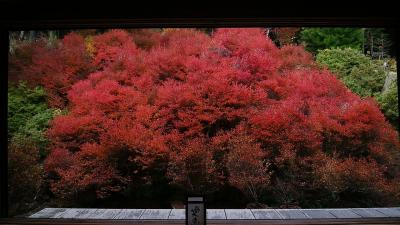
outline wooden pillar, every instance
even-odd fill
[[[0,141],[1,145],[0,150],[0,218],[4,218],[8,217],[8,181],[7,177],[8,173],[7,166],[8,162],[7,133],[7,108],[8,74],[8,63],[9,41],[9,36],[8,31],[3,26],[0,31],[0,66],[1,70],[0,75],[0,92],[1,90],[0,98],[1,102],[0,103],[1,138]]]

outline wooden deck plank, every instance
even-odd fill
[[[301,213],[302,212],[307,216],[312,219],[321,219],[336,218],[335,216],[328,211],[327,211],[323,209],[301,209]]]
[[[389,217],[400,217],[400,211],[395,208],[377,208],[375,209]]]
[[[207,216],[206,214],[207,219],[215,219],[217,220],[222,219],[226,219],[226,217],[225,210],[223,209],[207,209],[206,212]]]
[[[44,208],[44,209],[29,216],[29,218],[49,218],[58,212],[59,212],[60,208]]]
[[[387,217],[386,215],[380,212],[373,208],[351,208],[351,212],[352,211],[361,216],[364,218],[378,218]]]
[[[255,218],[252,213],[250,209],[225,209],[225,211],[227,219],[237,219],[250,220],[254,220]]]
[[[69,209],[67,208],[60,208],[55,211],[57,212],[48,218],[60,218],[60,216],[61,216]]]
[[[120,213],[117,215],[116,215],[115,219],[132,219],[136,220],[140,218],[140,217],[143,213],[146,210],[144,209],[122,209]]]
[[[281,215],[283,219],[307,219],[310,218],[303,213],[303,212],[298,209],[276,209],[277,212]]]
[[[169,219],[176,219],[185,220],[186,216],[185,211],[187,210],[183,209],[172,209],[168,218]]]
[[[157,219],[155,220],[162,219],[168,219],[168,217],[171,211],[171,209],[146,209],[142,215],[141,215],[140,219],[145,219],[143,220],[150,219]]]
[[[28,218],[46,218],[47,215],[51,213],[56,209],[53,208],[45,208],[41,210],[28,216]]]
[[[122,209],[105,209],[107,210],[98,209],[94,215],[94,217],[92,214],[90,218],[97,219],[114,219],[120,212],[121,214]],[[87,218],[89,217],[84,217]]]
[[[264,220],[269,219],[282,219],[282,218],[279,213],[278,213],[273,209],[251,209],[252,212],[255,218],[256,219],[260,219]]]
[[[95,209],[94,211],[90,212],[87,214],[86,214],[84,218],[87,219],[94,219],[100,215],[106,212],[109,209]]]
[[[336,217],[341,219],[352,218],[361,218],[361,216],[352,211],[348,208],[346,209],[327,209],[328,211]]]
[[[76,213],[74,217],[69,217],[70,213],[71,215],[70,211],[66,211],[60,218],[70,218],[85,219],[91,214],[97,213],[97,209],[83,208],[81,209],[77,209]]]
[[[61,214],[56,217],[58,218],[75,218],[80,214],[83,209],[81,208],[70,208],[68,209],[67,209]]]

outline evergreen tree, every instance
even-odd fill
[[[306,47],[306,49],[314,53],[317,53],[317,51],[329,48],[344,47],[348,47],[357,49],[361,50],[363,42],[363,32],[362,28],[304,28],[300,33],[300,40]]]

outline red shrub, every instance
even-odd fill
[[[62,108],[66,105],[66,93],[75,82],[85,78],[90,71],[93,70],[90,58],[86,51],[84,39],[80,36],[71,32],[61,40],[55,48],[50,47],[42,40],[23,46],[14,57],[11,57],[9,77],[15,81],[23,80],[34,86],[38,85],[43,86],[46,90],[50,106]]]
[[[244,192],[245,194],[256,202],[259,201],[260,192],[269,185],[270,177],[268,170],[269,165],[265,160],[265,153],[262,149],[260,144],[252,137],[245,134],[240,129],[236,129],[224,143],[219,143],[219,145],[223,144],[224,150],[226,153],[226,164],[228,175],[228,180],[231,185],[238,188]],[[252,153],[248,153],[250,149]]]
[[[112,30],[107,32],[100,35],[94,37],[94,46],[95,50],[94,55],[94,64],[102,69],[106,68],[108,66],[119,58],[128,55],[135,55],[137,51],[136,46],[128,32],[121,30]]]
[[[179,184],[191,192],[205,192],[217,189],[220,185],[229,184],[241,189],[257,200],[259,188],[272,187],[282,180],[295,187],[293,196],[300,200],[303,192],[319,183],[316,172],[326,158],[338,157],[342,160],[363,160],[363,165],[372,165],[379,169],[391,164],[389,150],[399,150],[397,134],[385,120],[376,104],[369,100],[363,100],[353,94],[332,74],[314,67],[309,54],[299,47],[288,46],[278,50],[260,29],[217,29],[211,37],[198,31],[185,29],[165,31],[161,36],[160,43],[147,50],[137,50],[131,36],[125,32],[116,30],[94,37],[96,50],[95,62],[100,68],[86,79],[75,83],[68,93],[70,105],[68,114],[55,118],[48,133],[54,149],[47,161],[47,171],[56,173],[58,177],[52,181],[54,191],[66,196],[70,190],[79,191],[94,189],[100,198],[122,189],[127,183],[137,185],[150,182],[152,168],[160,167],[159,162],[168,162],[167,174],[175,184]],[[392,178],[381,172],[381,178],[388,187],[393,187]],[[65,157],[66,162],[54,159],[61,152],[74,158]],[[256,189],[245,189],[248,184],[255,185]],[[395,195],[395,189],[388,188],[390,194]]]
[[[282,61],[282,64],[280,68],[284,70],[290,69],[307,68],[315,66],[313,61],[313,57],[312,54],[306,51],[303,46],[291,45],[284,45],[280,50],[280,57]]]
[[[242,56],[247,53],[254,51],[263,51],[268,52],[268,55],[274,55],[278,49],[270,39],[266,37],[266,35],[262,29],[254,28],[225,28],[216,30],[213,34],[213,41],[216,47],[223,48],[219,50],[224,52],[223,55],[236,56]]]
[[[218,172],[216,166],[217,166],[213,159],[213,152],[208,148],[211,147],[207,144],[205,139],[196,138],[186,142],[182,143],[170,153],[171,159],[170,157],[171,162],[168,174],[173,180],[174,183],[181,185],[187,189],[189,193],[195,193],[208,194],[218,189],[219,185],[221,185],[223,181],[223,177]]]
[[[368,159],[359,159],[349,158],[342,160],[332,158],[328,158],[323,161],[325,162],[321,167],[317,169],[317,176],[319,179],[319,185],[320,185],[330,191],[335,197],[336,202],[340,200],[340,196],[346,193],[355,194],[359,193],[367,195],[376,204],[384,206],[392,205],[396,205],[397,197],[393,198],[392,193],[398,193],[398,188],[395,181],[388,181],[385,177],[384,173],[386,169],[375,162]]]

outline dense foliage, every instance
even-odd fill
[[[354,92],[362,96],[374,96],[381,92],[384,84],[386,75],[383,66],[382,62],[372,60],[367,56],[363,55],[359,50],[348,48],[342,49],[337,48],[333,49],[326,49],[319,52],[316,57],[316,61],[321,65],[325,65],[332,71],[339,76],[340,79]]]
[[[11,84],[8,89],[8,143],[9,147],[8,156],[9,192],[10,212],[13,214],[22,210],[30,209],[38,198],[38,194],[43,181],[43,171],[39,163],[40,158],[46,157],[48,141],[44,133],[48,127],[48,123],[54,116],[58,114],[57,110],[48,108],[45,99],[45,92],[43,88],[37,87],[33,89],[28,88],[25,83],[20,83],[15,86]]]
[[[300,32],[300,41],[304,43],[306,47],[306,49],[316,54],[318,50],[341,47],[342,48],[348,47],[360,50],[361,51],[363,47],[363,42],[364,36],[362,28],[337,28],[303,28]]]
[[[30,143],[20,143],[16,144],[12,142],[8,146],[8,190],[9,212],[10,216],[29,210],[32,210],[35,205],[42,181],[43,170],[38,162],[39,155],[36,147]]]
[[[60,95],[69,111],[64,115],[58,115],[51,121],[47,135],[51,142],[51,152],[44,165],[53,192],[57,197],[71,199],[90,193],[101,199],[148,184],[158,183],[162,173],[171,185],[180,186],[186,193],[211,194],[228,185],[241,190],[250,199],[278,205],[293,203],[307,207],[335,206],[352,204],[367,205],[391,205],[399,203],[398,175],[391,153],[399,150],[398,134],[385,120],[376,103],[370,99],[362,99],[350,91],[329,71],[320,69],[313,63],[312,56],[301,47],[288,45],[278,49],[260,28],[246,29],[217,29],[210,35],[191,29],[169,29],[157,34],[113,30],[86,39],[84,50],[75,46],[68,55],[89,56],[89,62],[64,61],[61,67],[70,72],[65,80],[56,73],[48,77],[60,81],[59,86],[49,86],[32,77],[31,67],[41,70],[34,60],[24,66],[21,60],[12,61],[10,65],[20,69],[20,78],[31,83],[37,82],[52,92],[64,87],[65,95]],[[69,34],[61,43],[72,38],[82,40],[75,34]],[[48,54],[35,55],[37,61],[44,61]],[[94,71],[88,74],[79,72],[89,64],[85,71]],[[53,60],[46,63],[59,63]]]
[[[398,120],[397,83],[395,80],[390,83],[390,91],[385,91],[384,86],[390,69],[384,69],[384,62],[380,60],[373,60],[369,57],[364,55],[358,50],[347,48],[342,49],[336,48],[334,49],[327,49],[319,51],[316,57],[316,61],[321,65],[326,66],[337,75],[344,82],[346,86],[354,92],[363,97],[375,97],[380,104],[380,106],[385,115],[393,125],[397,126]]]
[[[10,57],[9,68],[9,76],[11,81],[28,80],[28,85],[32,87],[39,85],[45,87],[47,94],[46,98],[51,107],[65,107],[67,102],[66,95],[70,87],[78,80],[85,78],[90,70],[95,68],[91,62],[90,56],[86,50],[85,42],[84,38],[76,34],[72,33],[64,37],[61,41],[57,41],[53,46],[48,46],[45,40],[41,39],[35,42],[26,44],[15,50],[15,54]]]
[[[391,83],[391,84],[388,89],[389,90],[384,91],[377,97],[377,101],[378,101],[382,110],[391,123],[398,127],[399,120],[399,116],[398,95],[398,91],[397,80],[396,80]]]
[[[46,96],[44,89],[38,86],[33,89],[28,88],[25,83],[20,83],[15,86],[11,85],[8,89],[8,139],[15,144],[24,144],[28,141],[37,147],[43,157],[47,147],[48,141],[44,134],[45,131],[48,127],[48,123],[53,117],[55,115],[62,112],[59,110],[55,110],[48,107],[45,100]]]

